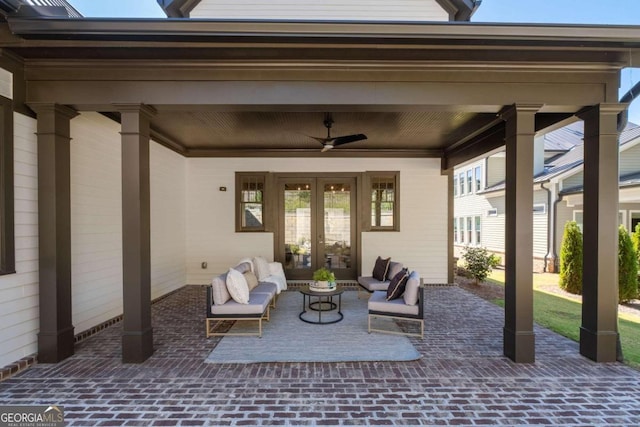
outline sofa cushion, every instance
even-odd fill
[[[374,291],[368,301],[368,307],[369,311],[373,311],[385,313],[391,315],[395,314],[400,315],[419,316],[419,309],[418,305],[408,305],[404,303],[403,299],[395,299],[388,302],[386,298],[386,292],[382,291]]]
[[[389,264],[388,272],[386,278],[386,280],[392,280],[403,268],[403,264],[399,262],[390,261]]]
[[[419,274],[414,270],[408,277],[403,298],[406,305],[415,305],[418,303],[418,299],[420,283],[420,279]]]
[[[387,290],[387,300],[393,300],[401,297],[405,291],[406,282],[409,274],[407,269],[403,269],[395,275],[391,281]]]
[[[257,286],[250,292],[255,293],[264,293],[268,294],[272,297],[274,297],[278,292],[278,287],[276,284],[269,282],[259,282]]]
[[[371,292],[378,290],[384,290],[386,291],[389,285],[390,281],[380,281],[370,276],[359,276],[358,279],[358,283],[364,288],[368,291]]]
[[[214,277],[212,281],[212,293],[214,305],[222,305],[231,299],[231,297],[227,289],[226,282],[226,272],[224,274]]]
[[[240,316],[244,315],[248,316],[257,317],[264,313],[271,300],[270,294],[262,293],[252,293],[247,304],[240,304],[230,299],[225,305],[216,305],[212,306],[212,314],[218,316],[225,315]]]
[[[243,273],[243,277],[244,276],[250,291],[251,291],[256,287],[258,286],[258,280],[254,273],[251,271],[247,271]]]
[[[227,273],[226,281],[227,289],[232,299],[236,302],[240,304],[248,304],[249,300],[249,290],[248,285],[242,273],[241,273],[233,268],[231,268]]]
[[[254,271],[259,281],[263,281],[270,275],[270,271],[268,262],[262,257],[255,257],[253,260]]]
[[[387,274],[389,266],[390,258],[383,259],[379,255],[376,260],[372,274],[374,278],[380,281],[385,281]]]
[[[248,262],[245,261],[238,264],[237,266],[233,267],[236,270],[242,274],[246,273],[247,272],[252,271],[252,264]]]

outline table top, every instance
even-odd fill
[[[312,290],[308,285],[300,289],[300,292],[306,295],[317,296],[334,296],[342,294],[344,290],[341,286],[337,286],[335,290],[329,291],[316,291]]]

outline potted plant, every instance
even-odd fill
[[[314,283],[312,287],[317,289],[328,290],[332,290],[336,288],[335,276],[333,272],[324,267],[323,267],[313,272],[313,277]]]

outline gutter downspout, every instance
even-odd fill
[[[620,99],[619,103],[630,103],[634,101],[640,94],[640,80],[624,95]],[[617,123],[617,131],[622,132],[626,126],[628,122],[628,108],[618,114]]]
[[[547,217],[547,253],[545,254],[543,272],[549,272],[548,266],[548,262],[549,258],[553,259],[553,262],[555,266],[555,255],[553,245],[555,238],[555,229],[551,227],[555,224],[555,212],[552,212],[550,208],[552,201],[552,194],[550,189],[544,186],[545,182],[540,183],[540,188],[547,192],[547,206],[549,207],[549,211]],[[555,272],[555,268],[552,268],[550,272]],[[554,208],[555,210],[555,203]]]

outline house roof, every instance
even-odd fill
[[[571,170],[579,167],[584,163],[583,136],[583,122],[580,121],[549,133],[545,136],[545,150],[548,146],[553,147],[560,143],[565,146],[574,145],[564,154],[553,158],[545,164],[545,168],[543,172],[535,176],[533,180],[534,184],[543,183]],[[619,143],[621,148],[625,145],[640,138],[640,126],[629,122],[619,137]],[[505,182],[503,181],[480,192],[482,194],[505,190]],[[583,186],[578,186],[563,190],[562,194],[581,192]],[[623,181],[628,177],[620,177],[620,184],[622,187]],[[551,142],[547,145],[547,135],[548,135]]]

